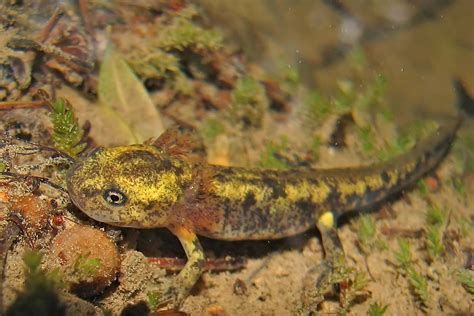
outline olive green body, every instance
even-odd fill
[[[432,136],[420,142],[409,152],[391,161],[362,167],[318,170],[312,169],[299,169],[282,171],[214,166],[202,162],[196,164],[151,145],[138,145],[101,149],[78,161],[68,173],[68,189],[73,200],[80,209],[96,220],[118,226],[141,228],[168,227],[185,227],[199,235],[226,240],[261,239],[271,239],[294,235],[313,227],[319,217],[326,212],[332,212],[335,218],[348,211],[365,209],[403,189],[435,166],[446,153],[459,125],[458,119],[441,126]],[[114,189],[125,198],[119,205],[110,205],[105,194]]]
[[[276,171],[212,166],[215,174],[211,193],[215,203],[216,211],[220,213],[218,229],[212,232],[200,232],[209,237],[230,240],[257,239],[271,239],[289,236],[303,232],[313,227],[322,214],[329,211],[333,213],[336,219],[345,212],[369,208],[411,184],[436,165],[447,152],[459,125],[459,121],[452,121],[440,127],[431,137],[420,142],[409,152],[391,161],[362,167],[315,170],[294,170]]]
[[[261,239],[273,239],[294,235],[317,225],[320,232],[328,263],[322,262],[318,270],[322,273],[317,277],[315,297],[323,297],[319,293],[332,284],[330,268],[344,261],[343,249],[334,225],[339,215],[352,210],[361,210],[372,206],[409,185],[438,164],[447,152],[461,121],[452,121],[440,127],[431,137],[420,142],[409,152],[389,162],[354,168],[341,168],[321,170],[295,170],[277,171],[217,166],[210,165],[183,150],[178,139],[174,139],[168,131],[152,144],[135,145],[98,149],[74,163],[67,175],[67,187],[72,201],[86,214],[98,221],[121,227],[145,228],[166,227],[180,240],[188,260],[183,269],[163,291],[158,284],[152,284],[149,290],[159,293],[159,305],[171,303],[177,310],[201,275],[205,262],[205,255],[197,235],[226,240]]]

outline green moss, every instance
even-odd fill
[[[25,274],[26,276],[24,290],[18,294],[16,299],[6,312],[6,316],[21,315],[30,315],[47,316],[64,315],[65,311],[65,307],[60,301],[58,293],[60,289],[64,286],[61,275],[58,270],[47,273],[41,269],[41,263],[43,256],[39,251],[28,250],[24,252],[23,260],[25,267]]]
[[[369,126],[364,126],[366,127],[359,128],[358,131],[359,138],[361,143],[363,152],[365,155],[373,153],[375,150],[375,135],[373,129]]]
[[[459,176],[454,176],[451,180],[452,186],[455,191],[464,199],[468,198],[467,197],[467,192],[465,184],[463,178]]]
[[[386,304],[384,305],[378,302],[374,302],[376,303],[372,303],[369,307],[369,309],[367,313],[368,316],[383,316],[387,310],[388,308],[388,304]]]
[[[364,291],[367,286],[369,281],[366,274],[364,272],[356,271],[352,269],[346,268],[348,275],[346,275],[344,279],[342,279],[340,283],[345,280],[348,284],[347,288],[341,289],[341,294],[340,303],[343,309],[347,312],[352,305],[357,301],[357,298],[367,297],[366,291]]]
[[[386,161],[398,156],[408,151],[416,143],[415,138],[411,135],[406,133],[398,136],[395,141],[391,142],[381,150],[378,154],[378,158],[382,161]]]
[[[474,224],[472,220],[468,217],[460,217],[457,221],[460,227],[461,234],[464,238],[469,236],[474,230]]]
[[[225,132],[225,128],[224,124],[220,121],[216,119],[207,119],[201,126],[199,130],[203,138],[208,140],[211,141],[215,139],[216,137]]]
[[[426,221],[428,225],[432,226],[439,227],[443,224],[445,219],[445,215],[442,209],[437,205],[431,205],[428,209],[428,210],[426,214]]]
[[[427,226],[425,243],[429,258],[433,261],[443,254],[445,249],[442,240],[442,232],[443,226],[445,219],[445,215],[443,211],[439,206],[435,205],[431,205],[428,209],[426,216],[426,220]]]
[[[88,277],[92,277],[96,275],[102,264],[100,259],[98,258],[90,258],[89,255],[80,255],[76,260],[74,264],[74,271],[79,274]]]
[[[403,271],[407,271],[410,266],[411,266],[412,262],[411,247],[409,241],[403,238],[398,240],[399,250],[394,253],[397,263]]]
[[[425,180],[426,179],[419,179],[417,182],[418,192],[420,193],[421,197],[426,199],[428,197],[429,193],[429,189],[427,184]]]
[[[7,170],[8,166],[6,163],[0,160],[0,172],[5,172]]]
[[[182,51],[186,49],[197,50],[205,50],[203,49],[214,50],[220,48],[222,45],[222,37],[219,32],[204,29],[189,20],[189,16],[178,16],[171,24],[160,32],[160,40],[159,38],[160,47],[166,51],[170,51],[175,50]]]
[[[56,148],[65,152],[71,156],[74,157],[84,150],[87,145],[83,140],[84,132],[80,126],[75,116],[71,105],[66,99],[60,98],[49,102],[50,110],[51,110],[50,117],[53,127],[52,139]]]
[[[322,141],[320,137],[319,136],[315,136],[313,139],[313,140],[310,147],[311,154],[314,160],[318,160],[320,155],[320,150],[322,145]]]
[[[431,261],[433,261],[441,255],[443,254],[445,248],[442,242],[440,232],[438,228],[433,226],[429,226],[427,229],[426,238],[426,246],[429,257]]]
[[[428,283],[427,278],[422,275],[415,270],[414,268],[410,267],[407,272],[408,272],[408,280],[410,284],[415,295],[423,306],[428,306],[429,295],[428,288]]]
[[[474,273],[472,270],[464,269],[458,269],[456,273],[457,279],[458,281],[462,286],[469,294],[474,295]]]
[[[261,153],[260,158],[258,163],[259,167],[267,169],[288,169],[289,165],[284,161],[277,158],[277,154],[282,151],[288,149],[288,140],[285,136],[278,142],[271,142],[267,144],[263,152]]]
[[[371,253],[373,249],[380,250],[384,249],[387,247],[386,243],[379,239],[375,239],[376,233],[376,227],[375,222],[371,216],[367,214],[362,214],[359,218],[356,225],[357,229],[357,234],[360,247],[363,253],[367,255],[367,254]]]
[[[321,122],[325,120],[332,112],[332,108],[330,100],[317,91],[311,91],[306,97],[304,101],[305,113],[306,118],[310,122]]]
[[[153,292],[149,291],[151,292],[147,292],[147,297],[148,305],[151,311],[155,311],[158,307],[159,300],[159,296],[157,292]]]
[[[219,32],[203,28],[193,21],[193,18],[199,14],[193,5],[187,5],[184,9],[175,14],[166,13],[151,26],[157,29],[156,36],[152,38],[148,38],[139,44],[123,50],[127,61],[134,71],[143,79],[152,79],[165,80],[165,84],[178,91],[185,94],[190,94],[191,84],[188,79],[188,75],[182,68],[185,63],[191,68],[199,68],[197,64],[203,63],[200,59],[190,57],[194,54],[198,55],[207,52],[219,51],[223,46],[222,36]]]
[[[141,77],[146,78],[164,79],[168,76],[174,76],[180,73],[179,62],[179,58],[172,54],[167,53],[163,50],[157,49],[157,50],[143,58],[134,58],[133,53],[129,56],[129,64],[135,72],[139,74]]]
[[[231,94],[231,100],[232,104],[230,112],[234,121],[244,122],[246,126],[260,127],[262,124],[264,114],[268,108],[269,101],[268,101],[265,90],[261,83],[250,76],[245,76],[240,78]]]
[[[427,303],[429,299],[428,286],[428,282],[426,278],[421,274],[416,271],[413,266],[413,261],[411,253],[411,247],[409,241],[406,239],[398,239],[399,246],[399,250],[394,253],[397,263],[408,281],[415,296],[423,306],[427,306]]]
[[[340,80],[337,82],[338,90],[338,94],[334,97],[333,101],[335,108],[341,111],[349,111],[355,103],[357,99],[357,92],[354,87],[354,82],[347,80]]]
[[[288,91],[291,92],[295,92],[298,87],[300,86],[301,82],[300,74],[299,73],[297,69],[292,67],[286,67],[287,71],[284,76],[283,79],[283,85],[286,86]]]
[[[376,76],[374,81],[366,87],[365,91],[358,97],[354,106],[358,108],[366,111],[374,108],[381,104],[384,98],[387,84],[385,77],[380,74]]]
[[[355,47],[351,52],[349,56],[350,61],[351,65],[356,71],[361,72],[367,67],[367,58],[365,53],[362,47]]]

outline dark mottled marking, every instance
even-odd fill
[[[184,172],[183,168],[179,167],[175,167],[173,170],[176,175],[178,176],[182,176]]]
[[[145,162],[151,163],[155,163],[156,161],[156,157],[151,153],[145,150],[134,150],[132,151],[128,151],[123,153],[116,158],[117,162],[120,163],[128,162],[128,161],[137,159],[142,160]]]
[[[327,205],[331,205],[331,206],[336,208],[340,206],[341,202],[341,196],[339,191],[335,187],[331,187],[330,193],[327,195],[325,203]]]
[[[382,181],[386,183],[390,181],[390,178],[387,172],[388,171],[383,170],[385,171],[382,171],[380,175],[381,175],[381,177]]]
[[[315,212],[316,206],[317,205],[308,200],[298,200],[295,204],[298,209],[303,211],[303,213],[311,213]]]
[[[253,222],[254,223],[253,227],[253,231],[255,231],[263,229],[267,227],[267,225],[268,219],[266,214],[264,214],[263,210],[260,208],[256,208],[253,213],[249,214],[249,222]],[[251,220],[254,219],[253,221]]]
[[[94,197],[101,194],[101,190],[93,189],[85,189],[81,192],[83,193],[85,197],[89,198]]]
[[[144,210],[147,211],[155,210],[156,204],[157,206],[157,201],[151,201],[147,203],[144,206]]]
[[[448,148],[448,146],[446,146],[446,143],[449,143],[451,139],[450,138],[446,138],[441,142],[437,143],[432,150],[434,153],[443,152],[447,150]]]
[[[220,205],[223,210],[224,210],[224,214],[223,218],[224,224],[223,222],[224,227],[228,225],[230,223],[231,226],[234,227],[234,224],[232,220],[232,208],[233,206],[229,198],[224,198],[221,204]]]
[[[161,169],[164,170],[170,170],[173,166],[170,160],[168,159],[163,159],[165,160],[161,160],[160,165]]]
[[[263,181],[265,185],[272,189],[272,193],[271,197],[275,199],[281,198],[285,198],[287,195],[285,189],[285,185],[282,185],[281,182],[273,178],[263,177]]]
[[[247,192],[246,196],[242,204],[242,206],[244,209],[248,209],[256,204],[256,201],[255,196],[253,192]]]

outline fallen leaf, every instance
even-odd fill
[[[98,93],[100,106],[105,113],[112,116],[116,119],[118,124],[126,125],[130,134],[130,143],[141,143],[150,138],[157,138],[164,130],[160,114],[154,105],[141,81],[139,80],[123,58],[111,45],[106,50],[103,62],[100,69]]]

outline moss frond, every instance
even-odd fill
[[[87,144],[83,142],[84,132],[77,121],[70,103],[66,99],[60,98],[59,99],[53,100],[49,103],[51,112],[50,114],[50,118],[53,125],[53,132],[52,137],[55,147],[60,150],[65,152],[71,156],[75,157],[86,148]]]
[[[398,240],[399,249],[398,251],[394,253],[395,257],[396,260],[401,269],[405,271],[411,266],[412,262],[411,247],[409,241],[403,238]]]
[[[428,306],[429,295],[428,288],[428,283],[427,278],[419,273],[414,269],[410,267],[407,272],[408,272],[408,280],[411,286],[414,293],[419,300],[422,305],[427,306]]]
[[[386,304],[384,305],[378,302],[374,302],[376,303],[372,303],[369,307],[369,309],[367,313],[368,316],[383,316],[387,310],[388,308],[388,304]]]
[[[474,295],[474,272],[470,270],[466,269],[459,269],[457,272],[457,277],[458,281],[462,286],[469,294]]]
[[[65,311],[65,307],[60,301],[58,293],[59,289],[64,286],[62,277],[58,270],[47,273],[41,269],[41,263],[43,256],[39,251],[27,250],[23,257],[26,277],[24,291],[20,293],[12,305],[7,309],[6,316],[21,315],[33,315],[44,316],[49,315],[53,316],[58,315],[64,315]]]
[[[290,166],[283,160],[277,157],[278,153],[288,149],[288,142],[287,138],[283,138],[278,142],[271,142],[267,144],[264,150],[260,155],[260,158],[258,164],[261,168],[268,169],[288,169]]]

